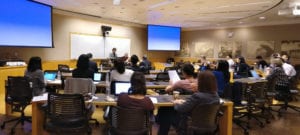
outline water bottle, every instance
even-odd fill
[[[109,73],[110,72],[106,73],[106,78],[105,82],[106,86],[106,96],[109,97],[110,97],[110,82],[109,77]]]
[[[57,78],[59,80],[61,80],[61,73],[58,69]]]

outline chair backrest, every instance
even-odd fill
[[[92,79],[88,78],[67,78],[65,82],[64,93],[67,94],[81,94],[85,95],[89,93],[94,94],[95,94],[96,88],[95,84],[94,84]]]
[[[33,94],[29,79],[27,77],[13,76],[8,76],[6,88],[6,92],[5,99],[7,103],[10,103],[17,102],[17,104],[21,104],[26,105],[30,104],[30,103],[32,99]]]
[[[58,64],[58,71],[63,72],[70,72],[70,69],[68,65],[60,64]]]
[[[156,77],[156,81],[169,81],[170,80],[169,76],[167,72],[161,72],[163,73],[158,73]]]
[[[111,125],[115,134],[121,134],[128,135],[128,134],[132,135],[134,134],[138,135],[145,134],[150,130],[149,127],[150,123],[149,122],[149,112],[143,109],[133,109],[123,108],[118,106],[114,106],[111,110]]]
[[[190,126],[188,127],[190,128],[194,131],[192,132],[201,133],[213,133],[217,128],[218,122],[217,118],[221,104],[219,103],[215,103],[211,104],[197,105],[192,111],[191,115],[191,119],[192,121]]]
[[[53,120],[57,120],[61,121],[71,119],[82,117],[82,118],[87,117],[86,114],[86,112],[84,98],[81,94],[63,94],[49,93],[48,96],[48,102],[47,109],[46,114],[47,112],[47,117]]]

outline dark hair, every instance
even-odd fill
[[[134,55],[131,56],[130,60],[133,65],[136,65],[139,60],[138,56],[134,54]]]
[[[118,73],[123,74],[125,71],[125,64],[123,60],[122,59],[118,59],[114,61],[114,66]]]
[[[90,58],[94,57],[93,56],[92,53],[87,53],[86,55]]]
[[[230,58],[232,58],[232,55],[230,54],[226,55]]]
[[[217,69],[215,70],[220,71],[223,73],[225,81],[228,82],[229,82],[230,78],[229,67],[229,63],[225,60],[219,60],[218,63]]]
[[[37,56],[33,56],[35,57],[31,57],[28,64],[27,69],[27,71],[32,72],[33,72],[39,69],[42,70],[41,62],[41,58]]]
[[[78,59],[77,64],[78,65],[76,65],[78,69],[83,69],[84,70],[89,68],[89,57],[85,54],[81,54]]]
[[[217,90],[217,83],[216,79],[214,75],[211,71],[203,71],[198,73],[198,91],[200,92],[207,93],[216,94]]]
[[[185,63],[182,67],[182,70],[185,74],[190,76],[194,76],[194,66],[191,64],[186,63],[186,65]]]
[[[131,77],[131,81],[130,79],[131,85],[131,94],[137,94],[146,95],[146,80],[144,74],[140,72],[134,72]]]
[[[245,60],[245,58],[241,56],[237,58],[240,60],[240,63],[246,63]]]
[[[262,59],[262,56],[258,55],[257,57],[256,55],[256,59]]]

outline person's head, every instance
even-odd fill
[[[131,91],[132,89],[131,94],[135,95],[134,94],[146,95],[146,80],[144,74],[140,72],[134,72],[132,76],[131,77],[131,81],[130,79],[131,85]]]
[[[203,55],[199,58],[201,58],[201,60],[206,60],[206,56]]]
[[[185,76],[194,76],[194,66],[191,64],[186,63],[186,65],[185,63],[182,67],[182,71]]]
[[[77,64],[78,65],[76,65],[78,69],[84,70],[89,68],[89,57],[85,54],[81,54],[78,59]]]
[[[286,62],[289,61],[289,57],[290,58],[287,54],[283,54],[281,57],[285,63]]]
[[[143,60],[147,60],[147,56],[145,54],[142,58]]]
[[[114,66],[118,73],[123,74],[125,71],[125,64],[123,60],[119,59],[118,59],[114,61]]]
[[[217,83],[216,79],[214,75],[211,71],[203,71],[198,73],[198,91],[200,92],[207,93],[216,94],[217,92]]]
[[[246,63],[245,60],[245,58],[241,56],[237,58],[237,63]]]
[[[134,54],[134,55],[131,56],[130,60],[133,65],[136,65],[137,64],[139,60],[138,56]]]
[[[228,59],[232,59],[232,55],[230,54],[229,54],[225,57]]]
[[[256,56],[257,61],[258,60],[262,60],[263,59],[262,56],[258,55],[259,56]]]
[[[29,72],[33,72],[39,69],[42,70],[41,62],[41,58],[37,56],[33,56],[35,57],[31,57],[28,64],[27,69]]]
[[[114,53],[118,50],[116,48],[112,48],[112,52]]]
[[[224,72],[226,71],[227,73],[229,70],[229,63],[225,60],[219,60],[217,64],[217,69],[216,70]]]
[[[274,53],[273,55],[272,53],[272,58],[280,58],[280,54],[278,53]]]
[[[281,58],[272,58],[271,60],[271,64],[275,66],[276,67],[281,67],[283,63],[283,62]]]
[[[92,53],[88,53],[86,54],[89,58],[89,59],[93,58],[93,57]]]

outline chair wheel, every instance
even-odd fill
[[[98,128],[100,124],[97,120],[95,123]]]
[[[265,125],[262,123],[260,125],[261,128],[264,128]]]
[[[266,123],[269,124],[271,122],[268,120],[266,120]]]
[[[249,135],[249,131],[247,130],[245,130],[244,133],[244,135]]]
[[[14,135],[15,133],[15,131],[13,130],[11,130],[10,135]]]
[[[4,123],[1,125],[1,129],[4,129],[5,128],[5,124]]]

